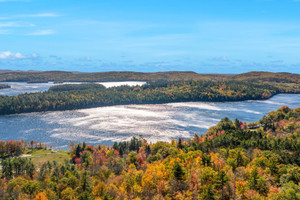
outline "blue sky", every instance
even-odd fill
[[[183,71],[195,71],[201,73],[238,73],[252,71],[263,71],[300,73],[300,0],[175,0],[91,0],[87,1],[79,0],[0,0],[0,69],[27,70],[59,70],[92,72],[99,71],[142,71],[146,72],[178,70]]]

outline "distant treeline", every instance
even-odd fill
[[[234,81],[179,81],[175,82],[168,82],[147,84],[143,86],[130,87],[126,86],[116,87],[104,89],[102,86],[93,84],[73,85],[62,85],[51,88],[47,92],[43,92],[28,94],[24,94],[12,97],[0,97],[0,115],[9,114],[61,110],[68,110],[86,108],[115,105],[138,104],[150,104],[176,102],[199,101],[232,101],[253,100],[266,99],[278,93],[300,93],[300,89],[292,87],[287,87],[273,86],[268,84],[242,81],[244,82]]]
[[[12,87],[6,84],[0,84],[0,89],[4,89]]]
[[[89,84],[87,83],[85,84],[68,84],[53,86],[49,89],[49,91],[56,92],[66,91],[79,90],[90,90],[94,89],[103,90],[106,88],[103,85],[99,84],[91,84],[93,83]]]
[[[158,72],[151,73],[135,72],[107,72],[85,73],[79,73],[60,71],[32,72],[9,71],[11,72],[0,73],[0,81],[18,82],[41,83],[50,81],[57,82],[97,82],[120,81],[146,81],[151,82],[174,81],[202,80],[212,80],[223,81],[227,80],[244,81],[256,81],[286,83],[300,83],[300,74],[284,73],[258,72],[252,72],[240,74],[199,74],[194,72],[186,71],[180,71]]]

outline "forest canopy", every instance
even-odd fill
[[[83,84],[65,84],[61,85],[53,86],[49,89],[49,91],[56,92],[68,91],[77,90],[88,90],[99,89],[97,90],[105,89],[105,87],[104,86],[100,84],[90,83],[85,83]]]

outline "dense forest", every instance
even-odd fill
[[[99,90],[103,90],[106,88],[103,85],[99,84],[91,84],[85,83],[83,84],[65,84],[61,85],[53,86],[49,89],[50,93],[51,91],[54,92],[70,91],[74,90],[92,90],[96,89]]]
[[[164,82],[152,83],[141,86],[132,87],[126,86],[115,87],[106,89],[102,86],[97,84],[71,84],[55,86],[51,88],[47,92],[43,92],[4,97],[0,97],[0,115],[8,114],[34,112],[60,110],[68,110],[103,106],[133,104],[144,104],[163,103],[176,102],[199,101],[232,101],[251,100],[266,99],[278,93],[300,93],[300,86],[295,86],[277,85],[273,86],[265,83],[257,83],[254,81],[177,81],[173,82]]]
[[[6,84],[0,84],[0,89],[4,89],[12,87]]]
[[[271,112],[259,121],[254,123],[241,122],[236,118],[234,122],[227,118],[222,119],[216,126],[210,128],[208,132],[202,136],[195,135],[193,139],[187,140],[180,139],[176,141],[149,143],[141,138],[132,138],[131,141],[116,143],[112,146],[99,145],[91,146],[85,143],[77,144],[70,143],[70,158],[63,163],[51,162],[46,162],[37,168],[29,158],[10,158],[2,161],[2,179],[0,179],[0,199],[30,200],[56,200],[60,199],[69,200],[93,200],[108,199],[112,200],[131,199],[172,199],[176,200],[191,199],[213,200],[217,199],[228,200],[233,199],[240,200],[300,200],[300,107],[293,110],[287,107],[283,107],[275,111]]]

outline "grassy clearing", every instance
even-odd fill
[[[38,150],[34,149],[29,149],[24,153],[31,156],[29,157],[38,168],[44,163],[48,161],[52,162],[54,160],[59,163],[63,163],[65,159],[70,159],[69,153],[68,152],[60,151],[56,151],[41,149]]]

